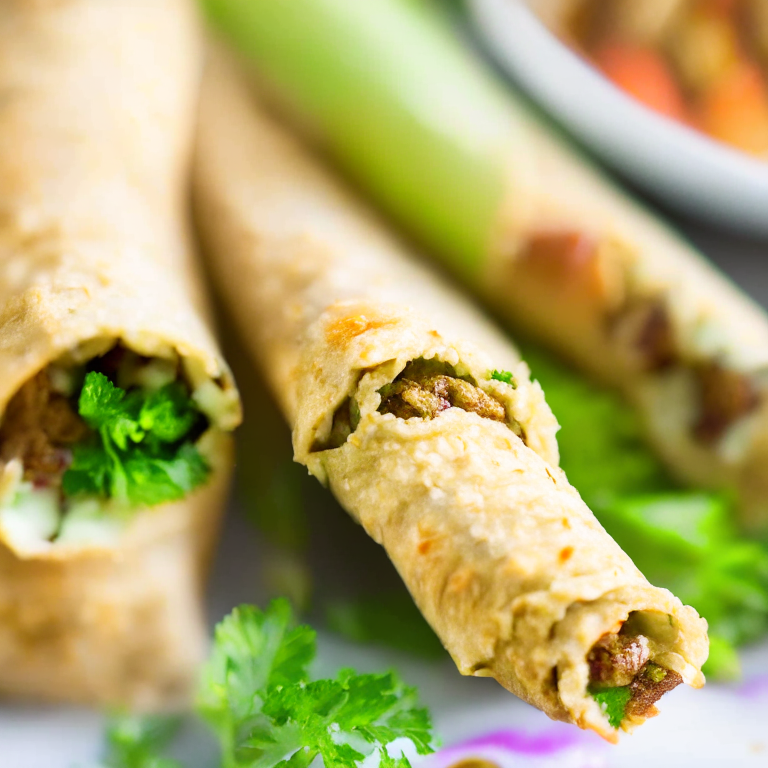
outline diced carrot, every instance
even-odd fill
[[[620,88],[647,106],[669,117],[683,122],[687,122],[687,112],[680,89],[674,78],[671,70],[662,56],[652,48],[618,41],[603,44],[594,54],[594,60],[606,76]]]
[[[704,94],[696,111],[697,121],[702,130],[714,137],[750,153],[758,155],[768,156],[768,86],[760,69],[754,63],[744,61]]]

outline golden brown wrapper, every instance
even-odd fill
[[[108,350],[117,342],[147,357],[178,358],[211,428],[204,438],[213,472],[208,483],[180,502],[138,512],[126,533],[101,546],[46,543],[27,548],[3,529],[0,539],[0,692],[57,699],[152,708],[179,704],[190,692],[205,642],[199,597],[208,554],[214,542],[232,460],[229,432],[239,420],[239,399],[209,326],[198,268],[189,245],[186,180],[201,59],[199,32],[194,6],[184,0],[76,0],[8,1],[0,11],[0,414],[19,387],[50,363],[81,363]]]
[[[589,671],[585,656],[596,640],[635,612],[645,617],[663,662],[695,687],[704,683],[700,668],[707,655],[706,623],[667,591],[652,587],[602,528],[555,464],[554,421],[538,386],[532,384],[513,347],[435,275],[409,261],[404,248],[290,137],[259,109],[226,60],[217,53],[204,80],[194,179],[196,207],[212,270],[252,352],[259,361],[292,426],[296,458],[331,489],[345,508],[386,550],[420,608],[464,674],[492,677],[552,717],[594,729],[612,741],[616,734],[587,690]],[[453,407],[430,420],[401,418],[379,412],[380,389],[419,356],[446,361],[504,403],[508,413],[522,425],[524,441],[505,424]],[[340,447],[325,449],[335,411],[353,396],[360,411],[359,424]],[[489,378],[493,369],[508,369],[515,373],[516,389]]]

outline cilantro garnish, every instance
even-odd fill
[[[516,389],[517,385],[514,376],[511,371],[500,371],[494,369],[490,375],[490,379],[499,381],[509,385]]]
[[[119,499],[134,505],[154,505],[182,498],[191,490],[205,481],[209,473],[209,468],[193,443],[187,439],[202,417],[181,382],[173,382],[152,393],[137,389],[129,393],[113,384],[107,376],[98,372],[88,372],[78,400],[78,412],[95,433],[91,439],[74,446],[72,464],[63,477],[62,489],[66,496],[86,494]]]
[[[292,611],[287,600],[274,600],[265,612],[253,606],[239,606],[216,627],[213,649],[201,676],[196,710],[212,728],[220,743],[222,768],[306,768],[318,756],[328,768],[356,768],[367,757],[377,752],[380,768],[410,768],[406,757],[392,758],[386,747],[398,738],[410,739],[419,754],[432,752],[431,722],[427,711],[416,706],[416,691],[404,685],[393,673],[360,675],[351,670],[342,670],[334,679],[312,680],[308,669],[316,654],[316,634],[309,626],[294,626]],[[120,719],[108,730],[106,767],[111,768],[180,768],[178,764],[160,756],[167,739],[158,737],[156,717],[143,726],[136,719]]]
[[[110,723],[106,735],[107,753],[103,762],[104,768],[182,768],[179,762],[160,756],[175,734],[180,724],[179,718],[166,716],[149,716],[143,717],[126,716],[114,718]]]
[[[600,706],[607,718],[612,728],[619,728],[625,716],[626,708],[632,696],[632,692],[629,686],[618,687],[595,690],[590,690],[590,694]]]
[[[357,675],[353,670],[342,670],[335,679],[309,681],[308,666],[315,655],[315,631],[305,625],[290,629],[291,611],[287,601],[277,600],[264,612],[254,607],[237,609],[217,627],[214,650],[203,674],[199,703],[200,711],[217,733],[223,749],[225,766],[306,768],[319,754],[328,768],[352,768],[375,751],[383,757],[387,744],[401,737],[410,739],[420,754],[431,753],[430,718],[425,709],[416,708],[416,691],[403,685],[393,673]]]

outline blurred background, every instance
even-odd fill
[[[672,222],[755,301],[768,308],[768,0],[489,0],[445,1],[457,32],[486,63],[524,92],[534,108],[637,194],[654,213]],[[264,603],[273,595],[288,595],[320,631],[320,668],[330,673],[344,664],[371,671],[395,665],[433,710],[437,732],[449,743],[486,730],[514,727],[533,734],[560,734],[563,729],[505,692],[491,680],[461,679],[428,626],[424,623],[383,551],[363,533],[304,469],[293,463],[289,432],[261,380],[230,332],[227,353],[244,397],[246,420],[238,435],[239,455],[249,460],[239,466],[235,492],[207,596],[211,626],[237,603]],[[728,607],[749,605],[750,628],[728,640],[746,647],[739,660],[721,657],[721,683],[702,692],[680,691],[664,703],[664,714],[612,751],[589,733],[539,756],[508,760],[504,768],[516,765],[601,766],[768,766],[768,644],[768,580],[758,554],[754,571],[741,582],[729,582]],[[86,711],[4,704],[0,705],[0,768],[63,768],[92,765],[101,740],[102,718]],[[191,732],[178,748],[192,766],[212,764],[213,747]],[[706,570],[716,542],[696,552],[690,569]],[[673,545],[661,566],[680,556]]]

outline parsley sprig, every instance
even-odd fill
[[[223,747],[224,765],[228,768],[306,768],[319,754],[327,768],[353,768],[367,756],[377,751],[383,759],[386,745],[399,738],[410,738],[420,755],[431,752],[431,723],[427,711],[416,707],[416,692],[400,682],[394,673],[360,675],[349,669],[342,670],[335,679],[310,681],[308,668],[316,653],[315,631],[305,625],[292,628],[292,612],[286,600],[275,600],[265,613],[254,607],[238,607],[216,630],[214,651],[204,671],[199,702],[200,712],[215,730]]]
[[[380,768],[409,768],[407,757],[390,757],[386,747],[398,738],[410,739],[419,754],[432,752],[431,721],[427,711],[417,706],[415,689],[405,686],[393,672],[361,675],[350,669],[341,670],[334,679],[312,680],[308,669],[316,654],[316,633],[306,625],[295,626],[289,603],[282,599],[273,601],[265,612],[253,606],[237,607],[216,629],[213,649],[202,673],[196,709],[219,739],[222,768],[306,768],[319,756],[327,768],[356,768],[367,757],[377,752]],[[137,728],[132,718],[124,728],[118,720],[111,728],[105,765],[111,768],[177,768],[177,764],[159,755],[161,741],[152,739],[152,730]]]
[[[625,716],[627,705],[632,697],[632,692],[629,686],[616,687],[590,691],[591,694],[605,714],[611,726],[616,729],[619,728]]]
[[[494,369],[490,374],[490,379],[502,382],[515,388],[518,387],[512,372],[504,370],[498,370]]]
[[[88,440],[74,446],[72,464],[63,477],[62,489],[66,496],[91,495],[122,500],[132,505],[150,506],[182,498],[191,490],[205,481],[209,473],[209,468],[193,443],[188,439],[202,417],[181,382],[173,382],[153,392],[138,389],[127,392],[116,385],[104,374],[92,371],[87,374],[78,401],[78,412],[95,434]]]
[[[109,725],[106,738],[107,742],[107,755],[103,764],[104,768],[182,768],[179,763],[171,759],[161,756],[161,752],[165,749],[174,736],[179,726],[179,719],[174,717],[160,716],[137,717],[127,716],[114,719]]]

